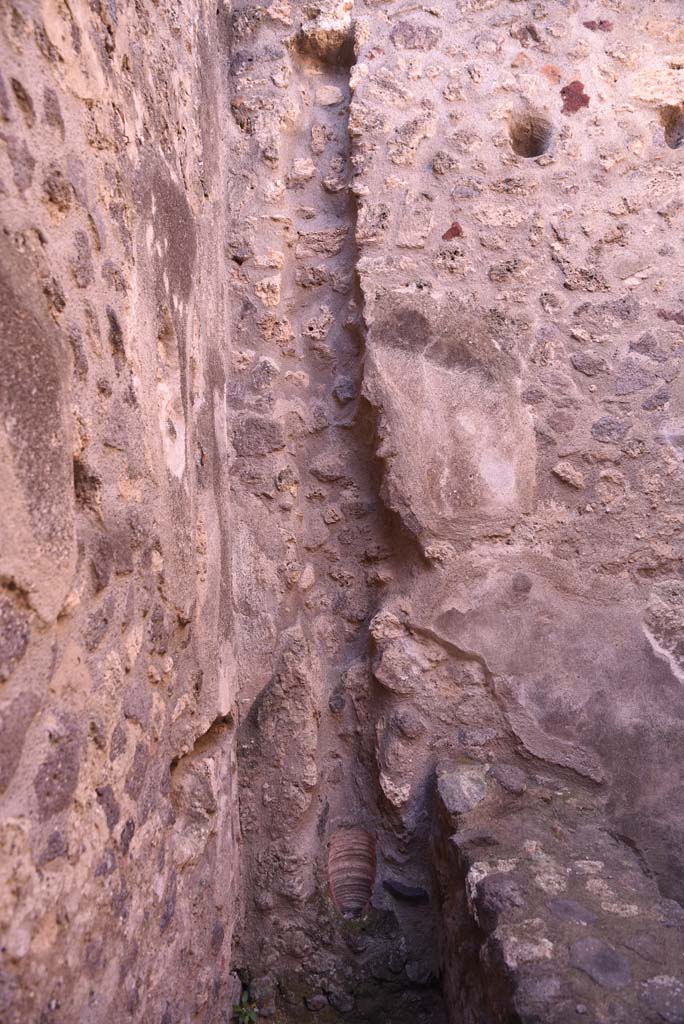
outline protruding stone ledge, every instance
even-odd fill
[[[447,1001],[453,1021],[468,1024],[478,1021],[553,1024],[587,1020],[597,1024],[677,1024],[684,1021],[684,911],[678,903],[661,897],[654,879],[643,871],[638,853],[620,837],[610,832],[598,796],[550,776],[533,776],[513,793],[502,783],[500,770],[492,769],[474,799],[464,798],[474,787],[456,783],[470,777],[465,769],[438,775],[440,831],[436,844],[436,863],[442,891],[444,972]]]

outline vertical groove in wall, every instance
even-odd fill
[[[249,898],[236,963],[263,1007],[297,1014],[303,1005],[326,1006],[328,1014],[352,1013],[359,1022],[394,1009],[397,1020],[440,1019],[430,973],[436,950],[419,949],[419,988],[405,971],[429,914],[406,942],[403,922],[382,884],[389,856],[405,863],[412,855],[395,831],[403,828],[383,811],[376,756],[376,730],[381,712],[371,678],[369,625],[394,574],[397,532],[378,495],[374,413],[362,397],[365,327],[357,270],[356,209],[349,124],[355,27],[348,11],[280,27],[247,4],[236,11],[233,68],[241,186],[233,226],[235,378],[232,395],[235,493],[241,537],[236,570],[236,603],[242,604],[240,774],[245,882]],[[328,844],[334,842],[337,892],[375,884],[373,901],[356,925],[337,908],[328,884]],[[377,870],[367,877],[357,851],[344,852],[345,837],[362,833],[378,848]]]

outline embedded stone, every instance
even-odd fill
[[[36,864],[40,867],[55,860],[67,855],[68,851],[68,845],[65,836],[58,830],[54,830],[49,836],[45,846],[39,855]]]
[[[623,420],[614,416],[606,415],[594,423],[591,428],[591,434],[598,441],[602,443],[617,443],[623,440],[633,424],[630,420]]]
[[[243,457],[258,456],[263,456],[282,449],[285,445],[285,434],[282,422],[271,417],[254,414],[250,414],[243,417],[235,428],[233,436],[233,445],[238,455]]]
[[[554,476],[562,482],[575,489],[582,490],[585,486],[585,482],[583,474],[568,462],[559,462],[553,467],[552,472]]]
[[[332,1007],[340,1013],[344,1015],[350,1014],[354,1008],[354,999],[349,993],[338,990],[332,990],[328,992],[328,1001]]]
[[[433,158],[432,167],[434,174],[438,176],[442,176],[453,170],[458,168],[459,162],[455,156],[443,150],[438,150]]]
[[[423,887],[408,885],[400,881],[393,879],[385,879],[383,882],[383,888],[398,899],[413,904],[429,904],[429,894]]]
[[[148,747],[143,742],[138,742],[135,750],[132,764],[126,778],[125,789],[126,793],[134,800],[138,800],[141,795],[150,760]]]
[[[667,386],[663,385],[652,395],[642,403],[642,408],[646,411],[651,411],[662,410],[669,403],[671,396],[670,390]]]
[[[132,819],[128,819],[122,828],[119,839],[119,845],[121,853],[125,856],[128,852],[136,829],[135,823]]]
[[[486,768],[479,766],[468,766],[464,765],[454,769],[437,770],[437,789],[442,804],[448,814],[462,814],[472,810],[484,800],[487,794],[486,777]]]
[[[111,785],[107,784],[96,788],[97,799],[104,812],[108,828],[111,831],[120,818],[120,808]]]
[[[509,911],[516,911],[525,907],[525,895],[519,881],[507,874],[494,873],[485,875],[476,885],[472,901],[480,925],[490,930],[495,928],[500,916]]]
[[[40,700],[35,693],[28,691],[19,694],[0,709],[0,794],[4,791],[11,781],[19,764],[28,730],[40,706]]]
[[[593,377],[600,373],[605,372],[608,368],[606,361],[603,357],[594,354],[590,352],[578,352],[571,355],[571,362],[574,368],[586,376]]]
[[[584,107],[588,107],[590,103],[590,97],[585,93],[583,83],[578,80],[574,80],[560,90],[563,101],[562,113],[571,114],[575,113]]]
[[[562,897],[556,897],[551,899],[547,902],[547,906],[554,915],[561,920],[565,920],[580,924],[587,925],[596,923],[598,919],[597,915],[592,911],[586,908],[581,904],[573,899]]]
[[[527,778],[526,774],[523,770],[511,765],[495,765],[491,768],[490,773],[503,788],[514,795],[520,795],[526,791],[527,787]]]
[[[305,1004],[308,1010],[315,1013],[321,1011],[328,1005],[328,1001],[325,995],[319,993],[305,998]]]
[[[325,107],[338,105],[344,101],[344,95],[342,90],[335,86],[329,85],[325,85],[319,87],[316,91],[316,102],[320,105]]]
[[[636,361],[627,359],[619,367],[615,382],[615,394],[619,396],[632,394],[645,389],[653,384],[656,378],[653,373]]]
[[[426,727],[419,713],[416,709],[409,707],[398,708],[392,718],[392,723],[396,728],[406,739],[415,740],[425,733]]]
[[[570,961],[573,966],[587,974],[601,987],[611,990],[617,990],[623,988],[630,983],[631,975],[628,961],[605,942],[596,938],[583,938],[572,944],[570,951]]]
[[[684,1024],[684,981],[680,978],[660,974],[641,985],[640,990],[641,997],[648,1007],[655,1011],[666,1024]]]
[[[354,381],[349,378],[340,378],[333,388],[333,394],[335,398],[341,405],[345,405],[354,400],[358,395],[358,390]]]
[[[390,34],[393,43],[399,48],[403,49],[427,51],[432,50],[439,43],[442,34],[439,28],[414,21],[402,20],[397,23]]]
[[[27,649],[30,637],[29,616],[14,597],[11,591],[3,590],[0,594],[0,683],[7,680],[23,657]]]
[[[49,744],[50,753],[40,766],[33,780],[33,784],[37,800],[40,820],[44,821],[58,813],[68,806],[76,789],[79,777],[81,753],[81,740],[75,724],[65,717],[56,728]]]

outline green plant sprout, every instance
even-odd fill
[[[256,1003],[251,1001],[247,990],[243,990],[239,1003],[234,1006],[233,1011],[233,1020],[239,1024],[255,1024],[258,1017],[258,1011]]]

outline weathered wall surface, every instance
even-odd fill
[[[610,795],[610,814],[616,830],[638,843],[668,894],[682,896],[682,805],[672,794],[682,786],[682,671],[674,637],[681,625],[682,483],[680,436],[683,396],[679,378],[682,353],[681,244],[676,212],[681,201],[682,151],[668,124],[677,117],[684,75],[679,60],[684,41],[676,4],[611,3],[599,17],[590,4],[465,3],[454,26],[438,12],[374,14],[372,37],[354,73],[361,272],[369,334],[364,393],[378,411],[384,494],[432,565],[405,592],[412,620],[482,660],[496,679],[496,700],[523,748],[527,726],[546,733],[548,744],[574,744],[577,760],[598,758]],[[487,758],[493,737],[462,753]]]
[[[429,869],[435,778],[462,771],[492,815],[491,846],[510,844],[493,830],[497,814],[512,814],[501,779],[512,778],[525,892],[520,915],[505,933],[537,959],[557,961],[562,980],[547,989],[564,1012],[574,1014],[570,935],[555,928],[534,865],[561,852],[558,892],[574,893],[576,808],[583,805],[596,826],[585,842],[607,860],[584,897],[595,905],[597,886],[628,890],[643,871],[654,875],[666,902],[660,908],[653,888],[652,942],[668,944],[666,897],[682,896],[682,672],[676,648],[681,621],[681,354],[680,236],[682,35],[677,4],[489,2],[367,3],[242,4],[236,9],[231,82],[236,136],[234,334],[240,349],[233,439],[235,490],[245,540],[235,558],[243,619],[241,776],[250,915],[237,962],[270,1013],[279,1004],[372,1021],[393,988],[392,1019],[439,1019],[440,1008],[425,999],[437,971],[434,937],[440,898]],[[600,1004],[601,978],[575,997],[602,1019],[657,1019],[658,1010],[637,1002],[654,961],[634,963],[625,999]],[[344,832],[349,832],[349,886],[363,904],[364,877],[373,910],[356,945],[333,909]],[[595,933],[629,959],[619,900],[606,897]],[[450,1011],[455,1021],[468,1003],[453,994],[464,983],[447,915]],[[519,1019],[509,998],[499,1019]],[[376,839],[372,863],[362,834]]]
[[[222,272],[225,219],[224,76],[221,64],[227,16],[222,3],[15,1],[0,10],[0,196],[3,208],[0,247],[0,488],[4,499],[0,537],[0,929],[3,937],[0,1012],[3,1021],[83,1022],[213,1020],[232,1003],[229,967],[231,933],[237,912],[231,716],[234,680],[230,617],[228,494],[225,465],[226,303]]]
[[[232,5],[15,0],[1,11],[0,172],[3,206],[0,484],[7,497],[0,532],[2,919],[6,950],[0,1008],[10,1021],[227,1020],[234,996],[231,962],[265,1018],[405,1024],[593,1020],[602,1024],[683,1021],[683,848],[682,479],[684,309],[681,285],[684,37],[679,0],[528,0],[300,0],[238,0]],[[238,919],[238,865],[245,915]]]
[[[580,1012],[602,1021],[682,1019],[681,954],[668,964],[665,949],[681,948],[681,915],[666,897],[682,898],[682,666],[675,637],[681,634],[682,388],[681,238],[677,220],[682,188],[681,100],[684,36],[677,4],[474,3],[447,5],[373,11],[368,40],[352,73],[359,269],[368,333],[363,392],[378,416],[376,450],[383,463],[382,497],[412,535],[425,561],[420,571],[402,577],[372,628],[377,644],[375,679],[392,694],[395,713],[419,713],[428,728],[404,756],[379,754],[385,794],[412,828],[430,772],[451,780],[456,851],[443,880],[448,1004],[452,1020],[566,1020]],[[570,924],[560,928],[552,897],[567,901]],[[656,878],[664,903],[642,875]],[[465,894],[458,910],[459,871]]]

